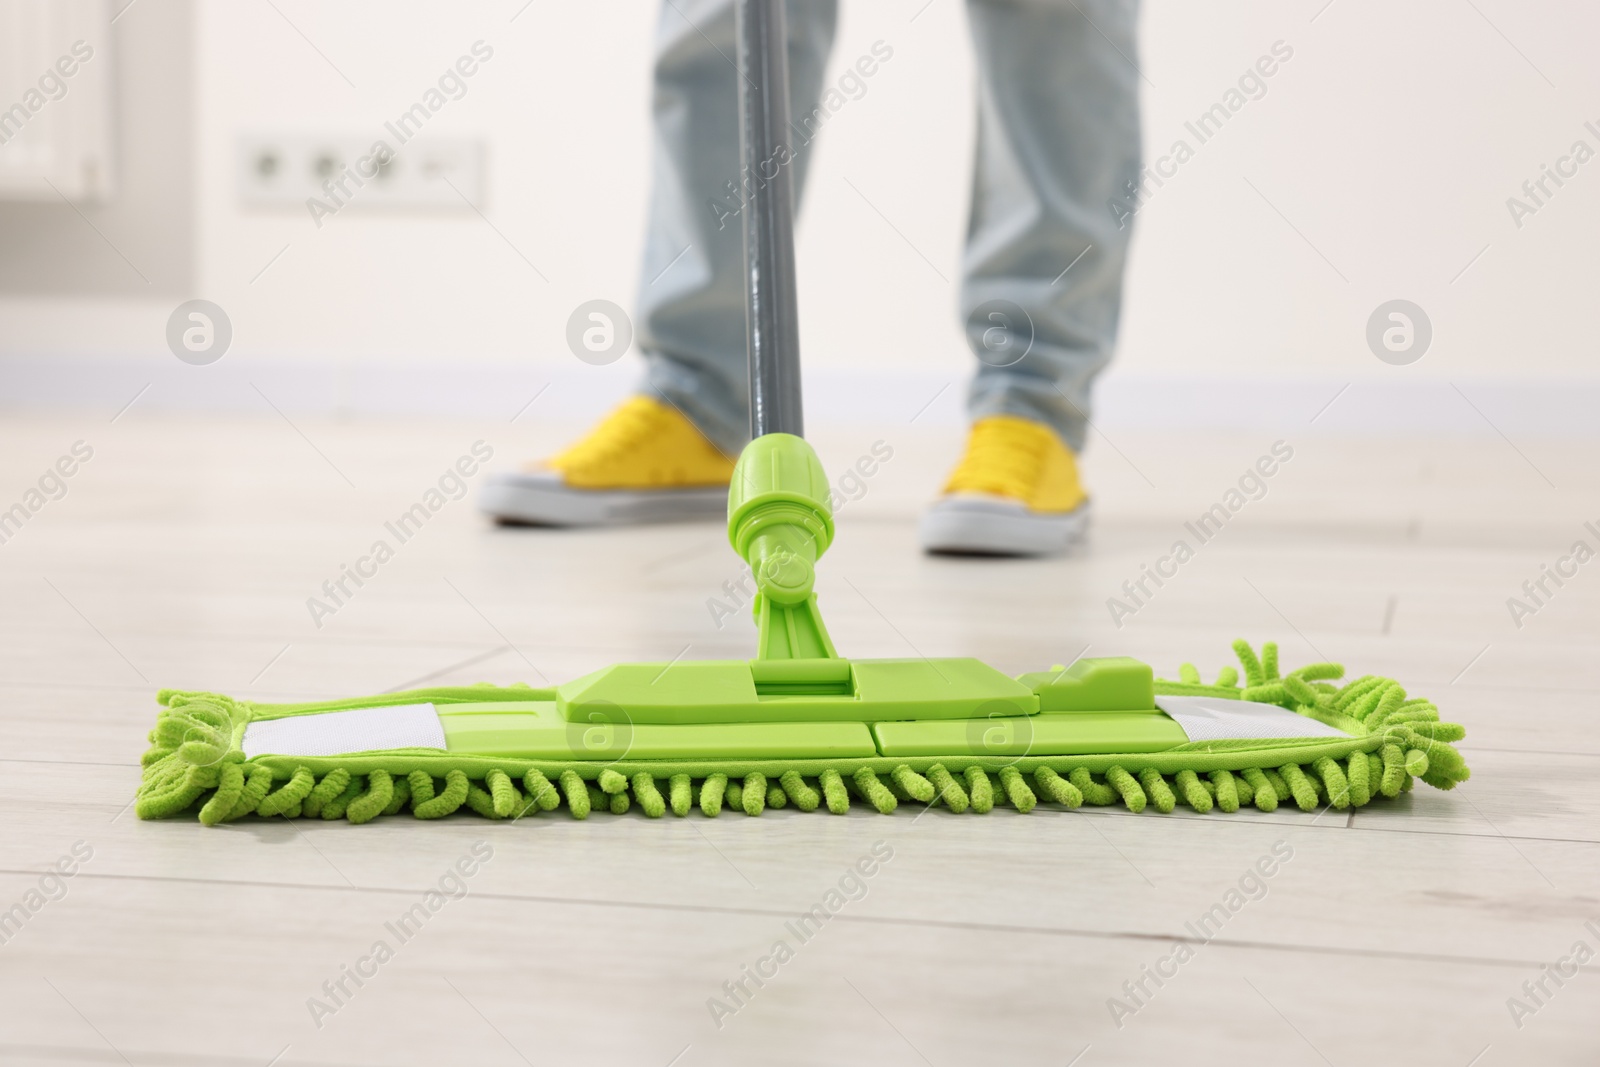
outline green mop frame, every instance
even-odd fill
[[[1013,679],[973,659],[854,661],[838,657],[816,604],[814,567],[835,536],[828,478],[802,434],[790,179],[783,140],[789,127],[782,4],[771,0],[738,0],[741,140],[748,176],[744,214],[753,441],[742,452],[730,483],[728,537],[756,579],[757,656],[748,662],[619,665],[556,688],[479,686],[436,688],[311,704],[260,704],[206,692],[164,690],[134,807],[142,820],[194,813],[207,826],[252,816],[367,821],[406,810],[425,820],[466,809],[497,820],[565,808],[575,818],[638,807],[649,817],[786,807],[846,814],[853,796],[884,815],[905,801],[982,813],[1002,804],[1026,813],[1042,799],[1063,806],[1124,804],[1131,811],[1274,809],[1291,799],[1301,809],[1358,807],[1411,790],[1415,779],[1448,790],[1470,775],[1454,743],[1466,732],[1394,680],[1368,675],[1336,688],[1344,667],[1323,662],[1280,675],[1276,645],[1233,644],[1241,667],[1224,667],[1208,686],[1188,663],[1176,681],[1154,680],[1149,669],[1129,659],[1086,660]],[[348,710],[431,703],[445,729],[447,748],[402,748],[321,757],[245,753],[245,733],[252,723]],[[1332,727],[1346,735],[1175,743],[1184,733],[1156,708],[1156,695],[1223,698],[1274,704]],[[928,754],[888,738],[949,737],[967,727],[967,740]],[[661,758],[684,747],[684,738],[711,738],[705,758]],[[618,745],[596,752],[581,739],[592,722]],[[460,727],[483,705],[488,726],[475,733]],[[991,726],[1013,742],[987,743]],[[628,743],[649,733],[657,747]],[[790,740],[774,745],[774,723]]]
[[[416,818],[435,819],[465,808],[489,818],[512,819],[561,807],[580,820],[595,810],[625,813],[636,803],[646,816],[688,815],[694,807],[713,818],[726,807],[759,816],[766,807],[847,813],[853,795],[883,815],[907,801],[981,813],[1003,804],[1026,814],[1042,798],[1068,808],[1121,803],[1135,813],[1150,807],[1169,814],[1180,802],[1198,812],[1232,812],[1247,804],[1268,812],[1291,799],[1304,812],[1325,804],[1341,810],[1410,792],[1416,779],[1448,791],[1471,774],[1452,743],[1466,734],[1458,724],[1442,722],[1434,703],[1409,696],[1397,681],[1369,675],[1337,688],[1329,682],[1345,674],[1339,664],[1312,664],[1279,676],[1276,645],[1267,642],[1258,657],[1245,641],[1233,644],[1244,672],[1225,666],[1210,686],[1186,663],[1178,681],[1157,680],[1152,688],[1159,694],[1221,697],[1277,704],[1345,732],[1349,738],[1212,741],[1180,745],[1160,752],[1076,755],[615,761],[484,758],[429,749],[399,749],[327,757],[245,756],[240,743],[250,722],[350,709],[430,702],[440,706],[497,701],[552,701],[557,690],[485,685],[426,689],[311,704],[261,704],[210,693],[164,690],[134,810],[144,820],[194,813],[208,826],[253,815],[337,819],[360,823],[409,809]]]

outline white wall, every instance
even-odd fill
[[[1153,0],[1143,10],[1146,139],[1153,159],[1278,39],[1295,49],[1261,99],[1250,102],[1140,212],[1118,375],[1131,381],[1180,375],[1244,381],[1596,381],[1593,236],[1600,221],[1600,158],[1588,164],[1519,230],[1504,201],[1581,137],[1600,151],[1600,75],[1589,52],[1600,33],[1600,7],[1567,2],[1316,0],[1205,3]],[[576,369],[561,337],[572,307],[595,296],[630,302],[647,184],[647,76],[656,0],[559,3],[511,1],[440,4],[281,0],[274,6],[201,0],[198,32],[200,288],[232,315],[236,340],[226,362],[245,369],[314,362],[378,368],[410,363],[466,375],[478,363],[548,374]],[[955,280],[969,175],[973,79],[957,0],[846,0],[835,63],[850,61],[881,37],[896,49],[863,98],[841,111],[822,140],[801,232],[805,356],[812,369],[879,367],[955,377],[969,366],[952,314],[952,293],[917,252]],[[469,212],[420,215],[339,214],[318,230],[304,212],[241,210],[234,187],[234,142],[242,131],[376,133],[480,37],[496,49],[464,97],[431,121],[429,133],[483,135],[491,141],[488,223]],[[9,357],[92,354],[171,363],[160,338],[172,301],[63,302],[0,297],[0,345]],[[1435,323],[1433,351],[1406,369],[1379,364],[1363,342],[1367,314],[1393,296],[1421,303]],[[848,187],[847,177],[892,218],[901,238]],[[168,0],[142,0],[129,19]],[[550,279],[542,282],[507,241]]]
[[[1377,303],[1400,296],[1422,304],[1435,322],[1434,350],[1407,372],[1414,377],[1594,374],[1596,345],[1588,308],[1597,279],[1592,240],[1600,217],[1600,160],[1589,163],[1547,208],[1515,228],[1504,200],[1581,136],[1600,150],[1600,136],[1583,130],[1583,119],[1600,120],[1600,71],[1586,53],[1600,30],[1600,7],[1579,2],[1336,0],[1311,21],[1327,0],[1291,3],[1217,4],[1150,3],[1145,15],[1147,69],[1147,146],[1161,146],[1276,38],[1292,44],[1296,54],[1271,81],[1269,96],[1248,105],[1149,206],[1136,253],[1124,355],[1128,366],[1154,370],[1208,365],[1254,375],[1317,371],[1342,376],[1386,374],[1362,343],[1364,322]],[[1303,240],[1246,183],[1247,178],[1300,230]],[[1452,279],[1487,245],[1483,257],[1452,285]]]

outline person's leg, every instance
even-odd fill
[[[659,23],[654,100],[654,184],[636,316],[647,369],[638,396],[631,397],[570,448],[546,460],[489,476],[480,492],[479,508],[502,523],[585,526],[726,517],[728,479],[749,431],[741,210],[745,198],[739,135],[734,0],[664,0]],[[837,0],[786,0],[795,159],[795,189],[800,187],[813,139],[825,115],[816,108],[836,20]]]
[[[960,308],[969,341],[981,362],[968,396],[971,416],[1012,415],[1049,425],[1075,453],[1084,447],[1092,381],[1110,359],[1118,325],[1131,220],[1120,220],[1107,204],[1126,199],[1141,165],[1135,31],[1137,0],[967,0],[978,65],[978,145]]]
[[[722,451],[735,456],[748,438],[748,385],[740,187],[744,184],[739,138],[734,0],[665,0],[660,17],[654,91],[654,184],[637,307],[640,346],[647,363],[645,393],[679,408]],[[804,120],[815,111],[836,24],[838,0],[787,0],[788,60],[797,157],[794,189],[800,190],[811,151],[802,146],[816,133]]]
[[[1134,67],[1137,0],[967,0],[978,65],[978,143],[960,309],[979,366],[967,399],[973,425],[964,456],[921,525],[921,544],[932,552],[1035,555],[1057,552],[1079,540],[1088,526],[1087,498],[1079,482],[1075,456],[1085,443],[1091,383],[1110,358],[1119,316],[1129,230],[1108,205],[1136,180],[1139,168],[1138,73]]]

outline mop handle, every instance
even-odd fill
[[[736,11],[743,183],[747,196],[743,219],[747,307],[747,342],[749,366],[751,431],[753,439],[775,432],[803,436],[793,224],[792,145],[789,141],[789,106],[784,0],[738,0]]]

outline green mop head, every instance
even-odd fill
[[[1244,672],[1225,667],[1210,686],[1186,663],[1178,681],[1154,680],[1152,706],[1141,710],[1069,710],[955,719],[796,723],[631,724],[607,708],[567,721],[560,708],[582,706],[581,692],[596,676],[556,689],[480,686],[429,689],[317,704],[260,704],[202,692],[164,691],[135,809],[146,820],[191,813],[209,825],[255,816],[343,818],[357,824],[408,810],[417,818],[438,818],[465,808],[489,818],[510,819],[563,807],[580,820],[595,810],[623,813],[636,804],[647,816],[717,814],[726,807],[757,816],[768,806],[846,813],[853,798],[886,815],[904,801],[982,813],[999,804],[1029,812],[1041,798],[1073,809],[1084,803],[1171,812],[1179,802],[1199,812],[1252,805],[1267,812],[1290,800],[1303,810],[1358,807],[1411,790],[1415,779],[1448,790],[1470,775],[1453,742],[1465,736],[1461,726],[1440,721],[1437,708],[1392,680],[1369,675],[1335,688],[1345,671],[1337,664],[1314,664],[1279,676],[1273,643],[1256,655],[1244,641],[1234,643]],[[1241,708],[1269,707],[1321,728],[1307,736],[1218,738],[1154,746],[1164,737],[1184,737],[1185,710],[1173,717],[1153,706],[1175,698],[1237,702]],[[1090,660],[1031,677],[1042,690],[1072,679],[1103,694],[1105,664],[1125,675],[1136,660]],[[442,744],[367,748],[365,738],[401,735],[432,719]],[[945,753],[884,755],[923,747],[914,728],[932,726],[931,744],[956,739]],[[665,664],[631,665],[661,673]]]
[[[813,567],[833,537],[827,478],[804,440],[775,433],[757,439],[741,457],[730,493],[730,539],[757,579],[758,656],[750,660],[615,665],[555,688],[477,686],[428,689],[314,704],[261,704],[204,692],[164,691],[134,810],[146,820],[193,813],[207,826],[254,816],[343,818],[355,824],[408,810],[418,818],[438,818],[466,808],[488,818],[509,819],[562,807],[579,820],[596,811],[718,815],[726,806],[756,816],[769,806],[847,813],[854,798],[885,815],[905,801],[981,813],[1003,804],[1027,813],[1042,799],[1063,806],[1123,804],[1131,810],[1235,811],[1244,804],[1268,811],[1291,799],[1301,809],[1358,807],[1408,791],[1416,780],[1448,790],[1470,775],[1454,743],[1466,732],[1391,679],[1367,675],[1337,687],[1345,668],[1324,662],[1280,675],[1276,645],[1234,644],[1241,667],[1224,667],[1209,685],[1186,663],[1176,681],[1156,680],[1149,666],[1127,657],[1089,659],[1011,678],[975,659],[851,660],[837,657],[812,593]]]

